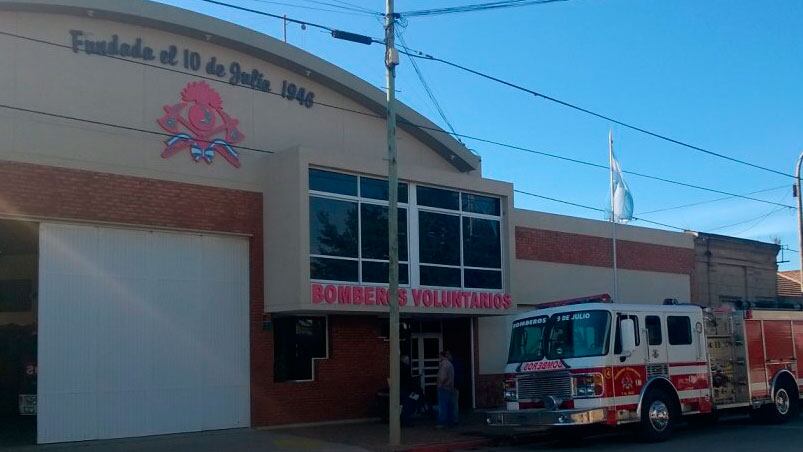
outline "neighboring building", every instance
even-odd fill
[[[717,306],[722,302],[745,301],[772,301],[776,300],[777,255],[781,247],[776,244],[707,233],[695,233],[695,269],[692,294],[692,302],[706,306]]]
[[[283,42],[214,18],[145,0],[0,0],[1,103],[0,186],[0,346],[0,364],[0,404],[13,406],[18,394],[38,395],[37,440],[42,443],[375,417],[375,397],[387,379],[387,174],[384,93],[339,68]],[[398,137],[401,204],[402,346],[432,397],[438,351],[449,348],[455,357],[464,407],[492,405],[502,392],[497,380],[507,355],[507,316],[549,300],[612,292],[610,223],[514,209],[512,184],[484,178],[479,158],[421,115],[400,104]],[[690,299],[695,247],[691,235],[623,225],[617,227],[621,301],[659,303],[665,298]]]
[[[779,300],[796,301],[798,302],[803,301],[803,293],[801,292],[800,275],[800,270],[791,270],[789,271],[779,271],[777,274],[777,296]]]

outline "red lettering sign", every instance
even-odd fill
[[[527,362],[521,364],[520,371],[523,372],[533,372],[553,370],[557,370],[566,369],[565,364],[560,360],[549,361]]]
[[[406,307],[411,297],[413,307],[436,311],[446,309],[456,311],[493,310],[503,311],[513,308],[512,298],[510,294],[481,291],[465,291],[430,289],[409,288],[400,287],[397,296],[399,306]],[[311,283],[310,300],[312,304],[345,305],[350,304],[383,307],[388,306],[390,296],[387,287],[337,284]]]

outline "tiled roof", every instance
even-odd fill
[[[777,295],[787,297],[801,297],[800,277],[800,273],[797,269],[792,271],[786,271],[778,272],[777,277]]]

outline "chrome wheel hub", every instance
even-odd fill
[[[648,414],[649,420],[652,426],[656,431],[661,432],[665,430],[669,424],[670,414],[667,406],[662,400],[654,400],[649,408]]]
[[[782,415],[788,414],[790,407],[790,397],[785,389],[782,388],[777,390],[774,399],[776,410]]]

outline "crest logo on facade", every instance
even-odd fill
[[[165,141],[166,146],[161,155],[165,160],[188,148],[192,159],[196,162],[204,161],[208,164],[212,163],[216,154],[238,169],[241,165],[239,153],[232,147],[246,138],[237,127],[239,121],[224,112],[220,95],[205,82],[189,82],[181,92],[181,103],[163,106],[165,114],[156,121],[163,129],[173,135]]]

